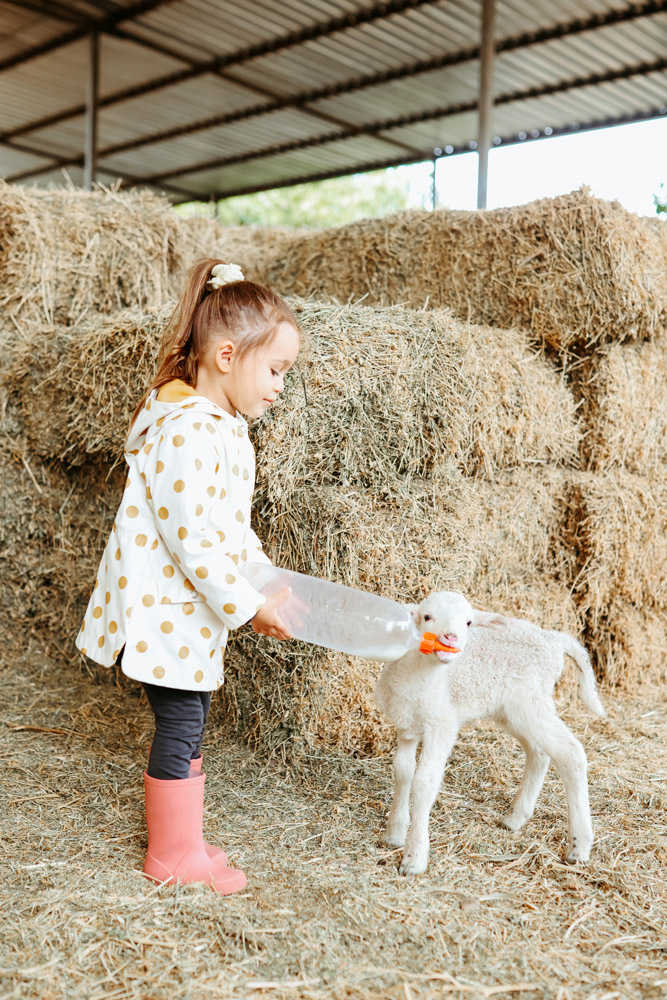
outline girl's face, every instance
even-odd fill
[[[288,322],[284,321],[279,325],[273,338],[269,343],[239,359],[236,355],[234,345],[230,343],[217,345],[214,358],[217,375],[213,393],[206,391],[207,378],[199,378],[197,387],[231,414],[237,411],[249,418],[259,417],[275,400],[284,389],[284,377],[296,360],[300,344],[298,331]],[[200,370],[201,377],[206,375]]]

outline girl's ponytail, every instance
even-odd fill
[[[132,425],[152,391],[177,378],[192,386],[196,384],[199,359],[211,335],[217,333],[228,336],[235,342],[240,356],[270,340],[281,322],[288,322],[299,330],[297,320],[288,305],[270,290],[253,282],[241,280],[213,288],[209,286],[212,269],[227,262],[212,258],[205,258],[196,262],[189,272],[185,289],[167,325],[158,354],[156,374],[133,414]]]

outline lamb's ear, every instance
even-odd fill
[[[507,618],[500,614],[492,612],[484,612],[479,610],[473,609],[472,625],[490,628],[500,628],[508,626],[510,623]]]
[[[405,605],[406,609],[410,614],[414,621],[418,627],[421,623],[421,616],[419,610],[419,606],[415,604],[409,604]]]

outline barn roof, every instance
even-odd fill
[[[86,88],[90,80],[91,54],[97,52],[99,79],[95,136],[97,180],[141,184],[167,193],[174,201],[222,197],[409,162],[474,150],[478,135],[481,0],[224,0],[0,0],[0,172],[8,181],[42,184],[62,182],[64,169],[75,184],[82,184],[86,135]],[[667,114],[667,0],[630,4],[608,0],[498,0],[495,18],[492,133],[495,146],[656,117]]]

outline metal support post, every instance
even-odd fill
[[[96,179],[97,167],[97,123],[98,101],[99,71],[99,36],[96,31],[92,31],[89,36],[89,55],[88,74],[86,90],[85,144],[84,153],[84,178],[83,185],[85,189],[91,190]]]
[[[495,14],[495,0],[483,0],[480,66],[479,120],[478,133],[478,175],[477,208],[487,208],[488,157],[491,141],[493,98],[493,87],[492,83],[495,46],[494,32]]]

